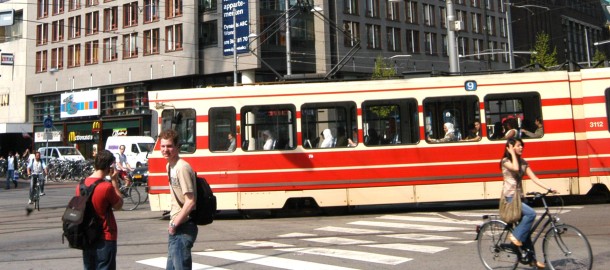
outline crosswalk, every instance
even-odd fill
[[[481,224],[482,220],[474,219],[485,214],[495,214],[493,210],[476,212],[470,211],[442,213],[424,213],[385,215],[358,220],[344,224],[315,228],[308,232],[295,232],[279,235],[271,241],[252,240],[235,243],[235,250],[213,250],[201,252],[193,252],[193,269],[323,269],[336,270],[359,269],[372,269],[374,265],[390,267],[404,268],[420,254],[441,254],[451,248],[465,246],[474,243],[474,225]],[[137,261],[137,263],[155,268],[165,268],[166,260],[165,256]],[[199,264],[203,261],[214,265]]]

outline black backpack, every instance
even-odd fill
[[[103,226],[102,222],[95,213],[91,200],[95,187],[104,180],[100,179],[87,188],[84,183],[84,179],[80,182],[79,189],[79,196],[73,196],[69,202],[62,217],[63,226],[62,243],[64,243],[64,239],[67,239],[70,248],[81,249],[87,249],[94,246],[103,236]]]
[[[194,220],[197,225],[206,225],[211,224],[214,220],[217,210],[217,203],[216,198],[211,189],[211,188],[205,179],[201,177],[196,177],[196,190],[197,194],[196,209],[191,212],[189,216]],[[182,207],[177,198],[175,193],[173,193],[181,207]]]

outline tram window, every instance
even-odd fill
[[[228,134],[231,133],[235,138],[236,124],[236,112],[235,108],[231,107],[217,107],[215,108],[210,108],[209,113],[209,137],[208,135],[209,143],[209,149],[214,152],[217,151],[223,152],[230,151],[234,151],[234,149],[228,150],[231,143],[228,138]]]
[[[469,126],[474,125],[475,122],[480,121],[480,114],[479,101],[477,96],[451,96],[449,97],[442,97],[426,98],[423,102],[426,140],[433,143],[440,142],[450,142],[465,141],[469,138],[476,138],[471,133]],[[446,125],[447,131],[444,130]]]
[[[364,144],[368,146],[383,145],[396,145],[417,143],[419,138],[418,108],[416,99],[396,99],[392,100],[383,100],[365,101],[362,106],[363,118],[363,122]]]
[[[247,106],[242,108],[241,113],[241,138],[242,144],[241,146],[244,151],[265,150],[282,150],[295,148],[296,129],[295,108],[293,105],[263,105],[259,106]]]
[[[177,131],[179,136],[180,153],[194,153],[196,149],[196,113],[194,109],[167,109],[162,111],[162,130],[173,129]]]
[[[351,138],[352,130],[357,129],[356,110],[356,104],[353,102],[333,102],[331,103],[306,103],[301,108],[301,126],[302,144],[304,148],[318,148],[322,146],[324,141],[321,135],[325,129],[329,129],[332,135],[325,139],[329,142],[323,146],[328,147],[348,147],[348,138]]]
[[[537,128],[535,122],[537,118],[542,120],[542,112],[540,95],[536,92],[528,92],[526,93],[493,94],[485,96],[485,110],[488,133],[488,138],[492,140],[505,139],[506,134],[513,135],[507,132],[514,128],[516,137],[521,137],[524,133],[529,134],[525,130],[534,133]],[[542,133],[539,137],[543,135],[542,127],[541,130]],[[525,134],[523,137],[527,137]]]

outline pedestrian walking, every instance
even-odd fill
[[[14,177],[17,159],[15,158],[14,153],[13,151],[9,151],[9,153],[7,159],[7,174],[6,185],[5,189],[10,189],[11,180],[14,184],[14,188],[17,188],[18,184],[16,179]]]
[[[191,250],[197,237],[198,231],[197,225],[189,216],[190,212],[195,209],[196,201],[196,175],[189,163],[179,157],[178,133],[173,130],[169,129],[164,131],[159,135],[161,152],[163,156],[168,162],[166,167],[168,172],[171,194],[171,205],[170,220],[168,230],[168,257],[166,267],[169,270],[186,270],[192,268],[192,259]]]

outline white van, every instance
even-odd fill
[[[152,153],[155,144],[155,140],[151,137],[147,136],[111,136],[113,137],[108,137],[104,148],[118,156],[119,150],[119,146],[124,145],[125,147],[125,151],[124,153],[131,168],[136,168],[142,166],[147,166],[147,157],[149,153]]]
[[[41,159],[48,161],[48,159],[70,160],[73,161],[84,161],[85,159],[83,155],[81,154],[79,150],[72,146],[50,146],[48,147],[42,147],[37,150],[41,153]]]

